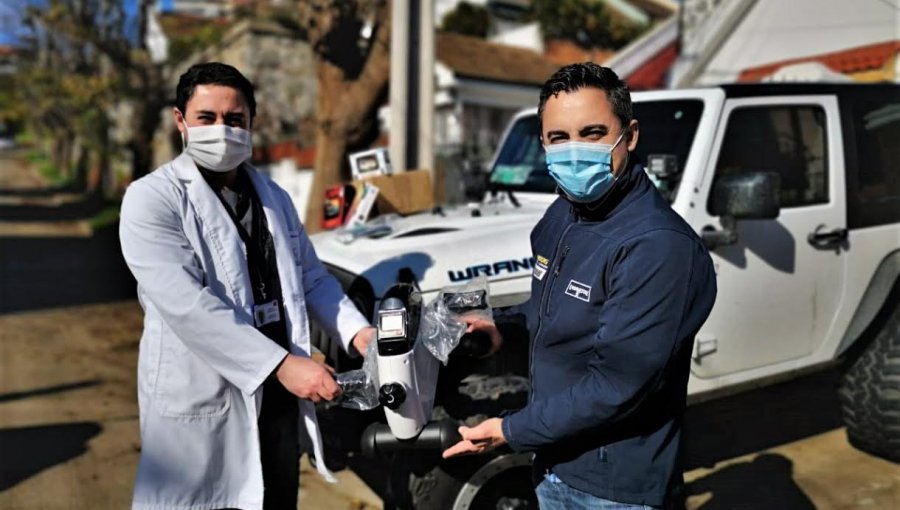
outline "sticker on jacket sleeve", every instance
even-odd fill
[[[535,264],[533,270],[533,277],[538,280],[542,280],[547,272],[549,264],[549,259],[540,255],[536,255]]]
[[[582,283],[571,279],[565,291],[565,294],[575,298],[586,302],[590,302],[591,286]]]

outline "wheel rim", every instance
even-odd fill
[[[514,453],[502,455],[493,459],[481,467],[470,477],[459,491],[452,507],[453,510],[469,510],[476,500],[498,496],[494,507],[500,510],[507,510],[531,508],[530,504],[520,498],[510,497],[503,497],[491,483],[498,477],[512,470],[526,469],[530,471],[532,455],[524,453]],[[530,480],[530,476],[526,476],[524,480]],[[486,493],[484,489],[489,489]],[[479,504],[480,509],[483,504]]]

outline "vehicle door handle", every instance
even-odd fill
[[[826,227],[822,224],[816,227],[815,231],[809,234],[807,239],[810,245],[817,249],[831,249],[838,248],[845,245],[848,239],[848,230],[845,228],[834,229],[830,231],[825,231]]]

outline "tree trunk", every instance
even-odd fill
[[[339,117],[339,104],[346,99],[346,94],[342,71],[328,61],[320,60],[318,64],[318,73],[319,91],[317,102],[316,151],[314,176],[304,224],[307,231],[313,233],[320,231],[323,215],[324,193],[327,188],[344,180],[342,173],[347,146],[346,120]]]
[[[136,126],[130,144],[133,157],[131,181],[136,180],[154,169],[153,135],[159,127],[162,111],[167,106],[166,93],[164,89],[165,80],[161,69],[156,65],[148,61],[137,71],[143,84],[137,91],[134,101]],[[144,54],[145,59],[150,58]]]
[[[347,150],[369,144],[377,135],[377,121],[372,121],[386,96],[389,75],[390,7],[390,2],[381,13],[379,24],[362,72],[349,79],[345,63],[339,62],[320,56],[318,60],[318,86],[315,169],[312,188],[306,214],[305,227],[311,233],[321,230],[325,189],[349,178],[349,171],[345,173]]]

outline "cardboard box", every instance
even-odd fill
[[[392,213],[409,214],[434,209],[435,203],[430,172],[426,170],[412,170],[385,176],[373,176],[362,180],[372,184],[378,189],[376,204],[378,214]]]

